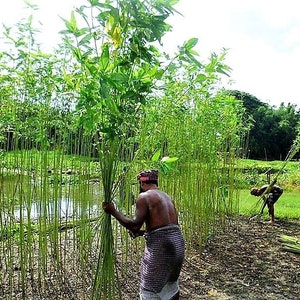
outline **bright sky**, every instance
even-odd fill
[[[200,56],[200,61],[207,61],[211,52],[220,53],[222,48],[228,48],[226,63],[233,69],[230,79],[234,82],[229,88],[246,92],[255,96],[261,101],[277,106],[282,102],[296,104],[300,108],[300,96],[298,91],[300,63],[300,11],[298,7],[299,0],[211,0],[207,1],[193,0],[181,0],[175,7],[183,16],[177,15],[171,17],[168,21],[173,27],[172,33],[167,34],[163,41],[165,50],[169,52],[175,51],[177,47],[190,38],[197,37],[199,41],[196,48]],[[63,24],[58,15],[69,18],[71,9],[84,0],[30,0],[40,6],[40,14],[34,13],[43,24],[43,40],[47,49],[55,47],[58,41],[58,31],[63,29]],[[21,19],[24,14],[21,9],[24,5],[22,0],[3,1],[0,7],[0,23],[11,25]]]

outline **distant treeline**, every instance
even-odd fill
[[[290,103],[286,106],[282,103],[278,108],[264,103],[251,94],[235,90],[231,90],[228,92],[237,99],[242,101],[245,108],[246,117],[251,124],[251,128],[245,142],[245,158],[263,160],[284,160],[292,145],[298,133],[300,118],[300,112],[296,105]],[[299,159],[299,154],[294,157]]]
[[[290,149],[299,131],[300,116],[300,112],[296,105],[289,103],[286,107],[283,103],[278,107],[271,106],[261,101],[254,96],[247,93],[235,90],[227,91],[238,100],[242,101],[245,111],[245,124],[251,124],[248,134],[243,138],[242,145],[243,150],[241,155],[245,158],[261,160],[284,160]],[[5,107],[0,105],[0,110],[3,114],[0,135],[0,149],[11,150],[21,148],[39,148],[38,144],[44,144],[43,138],[46,138],[46,143],[56,145],[64,140],[67,127],[70,135],[68,141],[73,140],[77,142],[82,133],[72,111],[65,111],[52,107],[46,109],[38,103],[19,101],[15,100],[6,103]],[[96,152],[92,153],[84,153],[71,143],[68,152],[96,156]],[[85,137],[82,142],[87,143],[86,139],[93,139],[93,137]],[[293,158],[300,159],[299,154]]]

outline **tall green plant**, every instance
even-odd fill
[[[114,183],[117,177],[118,163],[122,160],[130,162],[134,156],[135,137],[139,131],[140,107],[146,103],[146,97],[154,87],[154,82],[161,78],[163,71],[160,65],[160,52],[151,42],[160,41],[162,37],[171,27],[164,21],[173,11],[172,5],[177,1],[117,1],[102,2],[98,1],[89,1],[89,7],[83,6],[76,10],[77,16],[73,11],[70,20],[64,20],[67,29],[62,32],[65,36],[65,45],[70,48],[81,69],[81,76],[76,76],[69,87],[73,88],[79,86],[76,82],[80,81],[79,96],[76,109],[81,115],[80,121],[88,131],[97,131],[96,138],[99,151],[104,200],[109,202],[113,200]],[[111,259],[103,260],[112,255],[112,244],[110,218],[104,217],[102,228],[108,230],[107,235],[103,235],[100,241],[101,245],[97,270],[96,270],[94,286],[92,297],[97,300],[104,295],[110,299],[114,297],[114,276],[106,276],[106,273],[113,274],[113,264]],[[78,18],[84,22],[85,26],[81,26]]]
[[[14,289],[21,288],[23,298],[27,297],[30,290],[28,283],[35,280],[42,292],[45,287],[45,282],[50,269],[61,272],[61,259],[59,230],[61,223],[59,202],[61,198],[60,191],[62,183],[59,177],[64,169],[62,156],[65,152],[69,135],[73,128],[73,118],[66,114],[67,110],[60,110],[61,106],[56,104],[61,103],[57,98],[58,93],[63,86],[59,77],[60,71],[57,67],[58,60],[54,59],[51,55],[43,54],[35,40],[35,35],[38,31],[34,28],[32,15],[19,21],[14,27],[4,27],[4,39],[7,44],[8,50],[2,52],[0,56],[1,69],[0,74],[1,86],[0,109],[2,118],[0,124],[0,147],[3,151],[3,161],[1,155],[1,202],[6,203],[0,214],[1,224],[1,258],[7,251],[8,257],[3,269],[10,275],[8,288],[13,296]],[[51,150],[58,150],[56,156],[52,159]],[[11,185],[10,180],[15,184],[13,191],[6,187]],[[53,172],[55,178],[52,182],[49,172]],[[16,271],[21,276],[13,274],[14,267]],[[32,216],[38,212],[38,217]],[[19,210],[17,216],[16,206]],[[2,285],[7,287],[7,282]],[[10,156],[10,160],[5,159]]]
[[[121,263],[128,266],[127,258],[131,258],[127,247],[133,246],[136,254],[140,254],[144,242],[131,242],[126,233],[104,213],[93,227],[85,192],[91,187],[89,180],[100,181],[99,202],[117,200],[128,215],[132,214],[132,195],[138,192],[137,185],[132,184],[137,170],[143,167],[160,167],[160,187],[170,193],[175,200],[187,241],[193,242],[194,233],[200,231],[200,244],[214,228],[215,223],[225,217],[234,185],[234,161],[239,142],[239,135],[242,131],[241,117],[242,111],[238,102],[223,95],[219,88],[219,75],[230,72],[224,61],[226,50],[219,55],[213,53],[206,64],[200,62],[194,49],[198,39],[193,38],[185,42],[171,58],[162,54],[155,45],[170,28],[166,21],[177,1],[168,0],[162,1],[104,1],[90,0],[73,12],[69,20],[65,20],[64,43],[56,52],[56,57],[42,54],[35,46],[28,48],[26,32],[16,38],[8,32],[17,54],[6,53],[0,57],[4,72],[1,76],[0,110],[6,112],[0,137],[1,147],[6,150],[16,150],[11,161],[6,161],[7,151],[2,156],[6,166],[1,169],[1,174],[20,171],[30,177],[18,177],[14,192],[1,192],[1,202],[11,199],[8,211],[11,217],[16,203],[27,210],[19,215],[23,222],[17,227],[13,217],[5,224],[1,223],[1,233],[19,237],[17,248],[11,238],[2,240],[2,249],[10,248],[6,257],[4,249],[0,254],[5,258],[5,266],[8,271],[12,296],[15,285],[20,284],[24,289],[24,297],[30,287],[26,270],[30,269],[30,279],[38,278],[39,291],[45,291],[49,273],[55,272],[55,279],[66,289],[70,274],[92,286],[91,298],[96,299],[122,298],[117,288],[119,275],[126,276],[126,267],[120,275],[114,267],[116,260],[116,248],[122,251]],[[63,188],[68,201],[76,200],[81,206],[75,207],[71,219],[62,219],[59,206]],[[31,220],[31,205],[35,200],[41,213],[38,220]],[[78,182],[71,188],[63,172],[69,168]],[[20,281],[13,277],[16,258],[21,262]],[[9,147],[8,137],[13,138],[13,146]],[[121,193],[126,183],[126,193]],[[97,178],[90,177],[95,171]],[[30,191],[25,190],[29,184]]]
[[[164,156],[174,156],[178,157],[177,167],[180,173],[172,175],[170,179],[165,179],[172,182],[164,184],[165,180],[162,177],[162,187],[170,192],[173,196],[180,211],[180,215],[184,230],[188,241],[194,238],[194,231],[200,232],[200,243],[201,245],[215,225],[226,218],[226,213],[232,211],[232,201],[234,196],[234,169],[235,159],[239,152],[241,138],[246,132],[247,128],[243,122],[243,112],[242,103],[222,92],[219,87],[220,75],[228,73],[229,69],[224,62],[226,51],[219,55],[213,54],[208,64],[197,63],[192,59],[183,57],[184,49],[180,47],[177,59],[172,60],[165,74],[160,97],[151,94],[151,105],[145,107],[145,112],[142,124],[146,124],[145,129],[140,137],[142,145],[146,140],[151,147],[144,147],[140,154],[142,159],[155,153],[156,149],[160,149]],[[195,45],[196,39],[192,39],[185,44],[186,50]]]

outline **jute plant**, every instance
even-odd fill
[[[1,226],[1,256],[5,277],[1,277],[1,284],[4,288],[1,292],[12,299],[16,298],[16,291],[21,291],[23,299],[36,292],[43,293],[47,288],[47,278],[52,277],[57,283],[66,281],[63,275],[64,271],[62,264],[68,261],[68,270],[73,269],[76,260],[67,260],[66,251],[62,251],[62,244],[68,242],[71,236],[76,236],[77,232],[70,230],[63,242],[61,232],[66,232],[66,228],[78,228],[77,220],[83,216],[83,210],[74,211],[71,203],[72,217],[67,213],[62,217],[61,201],[65,197],[62,193],[62,188],[68,181],[65,174],[68,169],[75,173],[86,174],[85,168],[89,161],[73,167],[70,160],[65,160],[66,151],[82,155],[90,152],[90,142],[82,149],[83,139],[78,144],[78,151],[73,149],[75,143],[70,142],[70,137],[74,137],[71,118],[68,114],[68,105],[64,106],[63,112],[54,107],[53,103],[58,101],[54,97],[55,86],[54,81],[61,88],[61,83],[56,76],[60,72],[54,69],[55,64],[51,57],[40,52],[34,40],[35,31],[32,27],[32,16],[26,19],[17,24],[17,33],[11,28],[5,27],[4,35],[11,44],[12,50],[1,54],[1,79],[5,93],[1,93],[1,111],[5,117],[0,129],[0,139],[2,152],[1,159],[1,200],[4,204],[0,214]],[[85,203],[83,198],[80,203]],[[81,232],[87,232],[87,228]]]
[[[64,20],[67,28],[64,32],[66,45],[72,52],[73,57],[78,61],[82,76],[78,76],[69,81],[72,88],[79,86],[76,82],[80,82],[79,96],[77,108],[81,113],[81,121],[88,130],[95,130],[99,133],[95,135],[99,151],[104,201],[112,201],[113,192],[118,166],[120,160],[128,162],[132,161],[136,148],[127,146],[128,150],[116,147],[117,144],[125,146],[128,141],[138,134],[140,113],[139,108],[145,104],[145,97],[152,89],[155,81],[161,78],[162,72],[159,60],[159,50],[149,43],[159,41],[163,35],[170,27],[165,23],[165,19],[173,11],[172,6],[168,1],[159,2],[121,1],[107,1],[103,3],[99,1],[89,1],[89,7],[82,7],[76,10],[77,15],[84,21],[86,27],[80,27],[74,12],[69,20]],[[103,219],[101,245],[92,293],[92,299],[114,298],[116,293],[113,261],[111,221],[106,215]]]
[[[199,232],[199,244],[201,245],[217,224],[221,224],[232,210],[232,201],[234,196],[235,159],[240,145],[240,138],[245,134],[243,120],[243,109],[241,103],[233,98],[226,95],[217,89],[219,79],[217,70],[227,72],[227,66],[223,64],[223,54],[219,57],[214,55],[208,64],[190,64],[188,68],[184,68],[188,61],[173,60],[165,75],[167,79],[172,77],[172,81],[167,81],[160,92],[164,97],[152,95],[152,100],[145,113],[145,119],[142,123],[145,128],[144,135],[140,135],[144,145],[152,145],[145,148],[141,155],[143,157],[149,157],[159,148],[164,156],[174,156],[178,157],[177,167],[179,171],[167,179],[167,183],[162,179],[162,188],[166,189],[173,197],[179,210],[182,223],[188,241],[195,238],[195,232]],[[185,45],[188,49],[196,41],[192,40]],[[184,52],[182,47],[180,53]]]
[[[9,279],[0,276],[1,283],[8,284],[11,299],[19,287],[25,297],[38,291],[44,298],[50,281],[57,294],[80,298],[89,296],[93,299],[109,299],[122,298],[118,284],[119,277],[128,275],[128,260],[137,264],[144,241],[131,241],[127,233],[122,230],[105,214],[101,214],[101,202],[115,200],[127,214],[131,214],[134,208],[132,197],[138,193],[137,185],[133,185],[136,172],[143,167],[154,166],[161,157],[177,157],[175,170],[165,177],[163,171],[159,186],[173,196],[187,240],[193,242],[194,232],[201,232],[197,238],[201,244],[213,230],[216,223],[223,220],[233,194],[234,158],[241,131],[240,104],[218,90],[218,74],[228,72],[228,67],[223,64],[224,55],[212,55],[208,64],[200,64],[193,49],[198,40],[192,39],[184,44],[175,55],[176,60],[164,57],[152,42],[158,42],[171,27],[164,21],[173,11],[174,1],[87,1],[87,5],[80,7],[65,21],[64,44],[57,53],[66,56],[60,60],[22,48],[29,43],[18,43],[19,39],[12,40],[20,51],[13,61],[14,66],[27,66],[10,79],[6,73],[15,71],[12,65],[1,79],[1,95],[13,96],[16,101],[1,102],[1,108],[10,107],[5,115],[5,129],[1,128],[1,148],[5,149],[4,158],[10,157],[8,151],[15,150],[10,161],[5,159],[5,167],[1,169],[1,175],[7,175],[8,167],[16,176],[16,181],[9,184],[5,181],[6,191],[1,190],[1,201],[10,204],[1,210],[2,216],[10,215],[4,222],[1,216],[1,253]],[[102,190],[97,190],[96,214],[94,219],[87,197],[91,182],[99,182]],[[67,210],[72,213],[63,219],[61,213],[61,198],[67,198]],[[38,218],[33,220],[32,215],[35,202],[39,212]],[[15,205],[20,206],[17,223],[14,211]],[[72,174],[71,180],[66,173],[68,169]],[[85,291],[77,294],[77,288]],[[8,62],[10,55],[3,56]],[[73,200],[81,205],[74,206]],[[161,64],[162,59],[169,61]],[[134,251],[127,251],[132,246]]]

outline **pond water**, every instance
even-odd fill
[[[54,184],[46,178],[43,182],[38,182],[27,176],[11,176],[9,177],[1,177],[0,186],[0,202],[1,200],[0,215],[2,220],[13,219],[16,221],[29,218],[33,220],[42,217],[64,219],[79,218],[84,215],[87,217],[92,217],[98,215],[101,208],[102,200],[99,184],[86,181],[84,182],[69,184]]]

